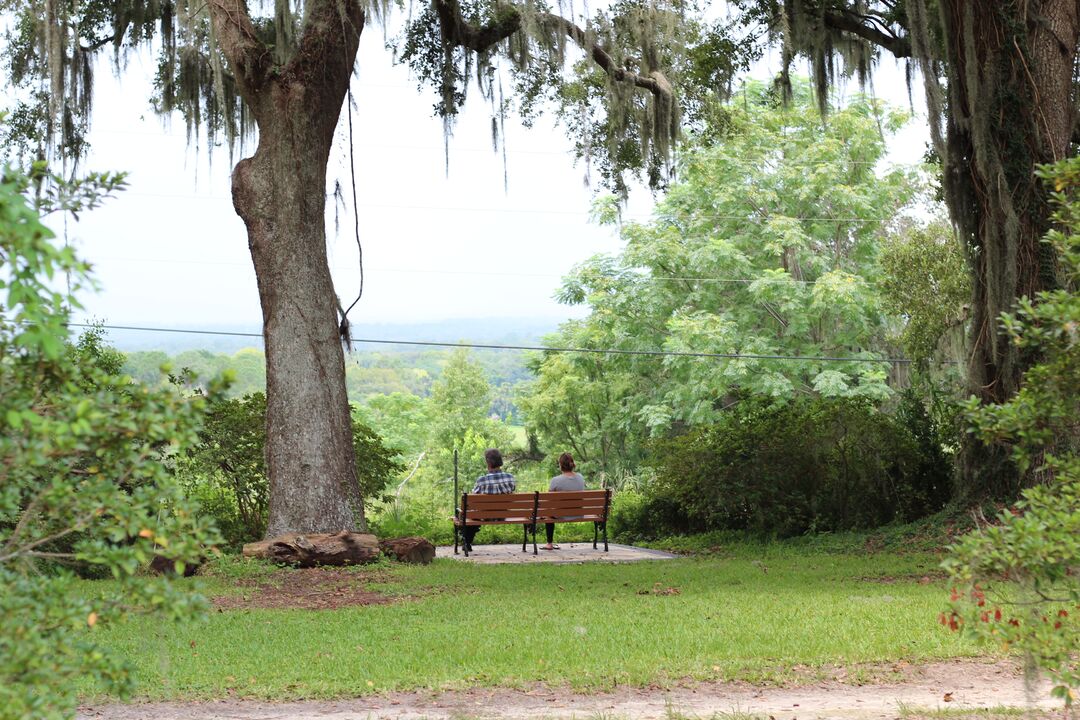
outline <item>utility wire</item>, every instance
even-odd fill
[[[460,207],[410,204],[374,203],[364,203],[360,208],[371,209],[414,210],[446,212],[480,212],[577,216],[588,216],[593,213],[588,210],[555,210],[547,208],[504,208],[488,206]],[[723,215],[710,213],[694,212],[684,219],[689,221],[702,220],[723,220],[762,223],[776,217],[801,222],[836,224],[863,224],[885,222],[881,219],[846,217],[793,217],[782,215],[760,218],[749,212],[744,215]],[[231,202],[231,197],[224,195],[198,195],[174,193],[153,193],[133,191],[125,191],[121,196],[208,200],[223,202]],[[655,220],[670,221],[668,217],[634,213],[622,216],[624,220]]]
[[[869,358],[727,353],[650,350],[638,350],[582,348],[478,343],[398,340],[365,338],[353,338],[353,345],[366,344],[404,345],[427,347],[536,351],[550,353],[567,353],[662,357],[685,357],[714,359],[819,362],[841,362],[911,364],[913,360],[901,358]],[[263,338],[262,333],[220,331],[136,326],[75,323],[67,323],[67,327],[90,328],[99,327],[104,329],[149,332],[163,332],[187,334],[236,337]],[[952,364],[951,361],[941,361],[945,364]]]
[[[506,271],[458,270],[439,269],[374,267],[366,266],[368,272],[396,273],[401,274],[424,274],[535,278],[565,278],[571,273],[533,273]],[[789,277],[761,278],[712,277],[706,276],[670,276],[639,273],[631,279],[637,282],[683,281],[692,282],[743,284],[764,283],[789,283],[816,284],[820,279],[801,279]],[[188,259],[117,257],[101,256],[91,261],[92,263],[111,262],[156,263],[203,265],[250,266],[250,261],[224,261]],[[876,286],[876,283],[854,274],[849,274],[859,285]],[[332,269],[353,269],[351,265],[332,265]]]

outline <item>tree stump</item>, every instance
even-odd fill
[[[427,565],[435,558],[435,546],[423,537],[403,537],[394,539],[379,540],[379,545],[383,553],[395,560],[407,563]]]
[[[326,565],[337,566],[368,563],[376,561],[380,554],[379,542],[374,535],[343,531],[333,534],[308,534],[290,533],[266,540],[244,545],[243,556],[264,559],[300,567],[312,567]]]

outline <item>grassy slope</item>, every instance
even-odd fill
[[[946,596],[940,583],[920,584],[917,579],[937,566],[929,555],[834,555],[746,546],[733,549],[730,557],[630,564],[481,566],[441,560],[428,567],[398,567],[382,573],[382,590],[408,598],[394,604],[325,611],[267,610],[216,612],[199,624],[173,625],[139,619],[101,630],[100,639],[132,659],[144,695],[153,698],[248,696],[269,698],[338,697],[395,689],[456,688],[477,685],[519,686],[538,681],[584,689],[671,682],[683,679],[742,679],[775,683],[823,666],[944,658],[975,654],[975,649],[935,623]],[[210,579],[203,585],[211,595],[237,591],[227,579]],[[654,594],[675,587],[679,594]]]

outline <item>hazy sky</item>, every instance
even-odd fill
[[[432,116],[433,93],[419,89],[404,67],[393,67],[378,28],[363,34],[353,92],[358,108],[353,117],[360,227],[366,271],[364,298],[350,316],[354,322],[428,322],[451,318],[500,317],[569,317],[582,311],[557,305],[551,298],[563,273],[595,253],[619,251],[616,231],[589,224],[588,213],[594,191],[586,186],[584,165],[574,165],[566,135],[544,118],[531,131],[506,118],[508,187],[504,188],[503,158],[491,150],[489,106],[476,94],[459,120],[450,147],[449,175],[446,171],[440,120]],[[226,148],[217,148],[211,156],[188,142],[181,119],[165,126],[149,107],[152,55],[134,56],[120,79],[113,76],[107,59],[99,63],[88,169],[128,171],[130,188],[68,228],[69,237],[94,269],[103,291],[82,297],[88,315],[111,323],[195,327],[228,324],[261,325],[258,299],[244,226],[231,207],[228,178],[232,168]],[[339,294],[347,305],[355,295],[359,276],[349,200],[339,236],[334,237],[332,213],[328,221],[330,262]],[[928,135],[924,120],[919,119],[892,145],[891,160],[917,163]],[[908,103],[902,72],[888,59],[876,83],[878,95],[898,104]],[[348,147],[343,114],[329,168],[329,181],[348,182]],[[653,200],[641,190],[632,197],[626,213],[630,219],[646,219]],[[753,74],[769,75],[765,62]]]

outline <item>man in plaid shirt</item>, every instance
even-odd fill
[[[502,470],[503,459],[499,450],[493,448],[485,451],[485,458],[488,469],[488,473],[477,478],[476,482],[472,491],[473,494],[503,494],[516,492],[516,483],[513,475]],[[471,552],[472,542],[481,526],[465,526],[464,531],[464,539],[467,550]]]

